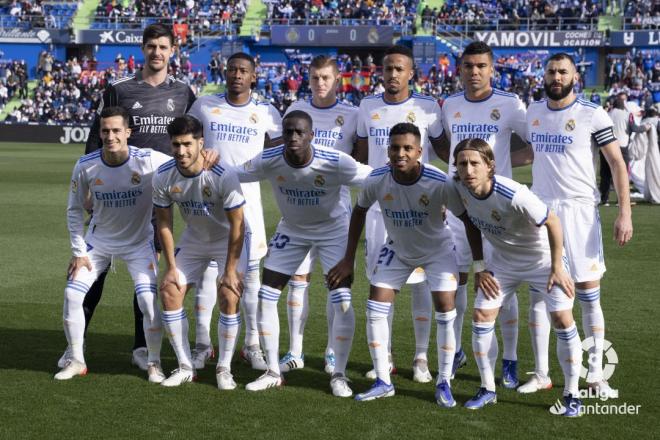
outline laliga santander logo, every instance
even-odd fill
[[[603,340],[602,352],[604,360],[602,380],[608,381],[614,373],[616,366],[619,362],[617,354],[613,347],[611,342],[607,340]],[[595,354],[589,352],[597,345],[593,337],[589,337],[582,341],[582,348],[588,355],[588,366],[596,363]],[[591,379],[588,373],[588,369],[583,364],[581,368],[580,376],[589,383],[596,381]]]

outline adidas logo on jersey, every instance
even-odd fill
[[[532,122],[532,126],[536,127],[540,126],[540,121],[537,119],[536,119]]]
[[[388,193],[384,196],[383,200],[386,201],[393,201],[394,199],[394,197],[389,193]]]
[[[131,108],[135,110],[136,109],[140,109],[144,107],[138,102],[140,101],[136,101]]]
[[[280,175],[278,176],[277,176],[276,180],[279,182],[285,182],[286,180],[284,176]]]
[[[104,185],[104,182],[99,178],[97,178],[94,182],[95,185]]]
[[[380,120],[380,117],[378,113],[375,113],[371,115],[371,120]]]
[[[221,114],[221,109],[219,108],[215,108],[211,110],[211,114],[213,114],[217,115]]]
[[[174,186],[171,191],[171,193],[181,193],[182,191],[182,189],[180,187],[176,186]]]
[[[461,114],[460,112],[456,112],[453,117],[456,119],[460,119],[461,118]]]

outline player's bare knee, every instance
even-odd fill
[[[481,309],[475,308],[473,314],[473,322],[493,322],[497,317],[499,309]]]
[[[437,292],[432,292],[432,295],[435,308],[436,311],[444,313],[455,309],[455,292]]]
[[[554,328],[559,329],[564,329],[568,328],[572,326],[574,322],[573,316],[571,310],[563,310],[549,313],[551,317],[552,323]]]
[[[309,274],[305,274],[299,275],[300,274],[295,274],[291,276],[291,280],[294,281],[310,282],[311,278],[311,274],[307,273]]]
[[[218,293],[219,305],[220,312],[227,314],[234,314],[238,313],[239,308],[240,298],[234,292],[229,289],[221,288]]]
[[[172,285],[160,290],[161,297],[161,301],[163,305],[163,309],[167,311],[176,310],[180,309],[183,305],[184,293],[180,292],[175,286]]]

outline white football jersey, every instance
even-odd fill
[[[442,106],[442,119],[443,127],[447,137],[451,141],[449,174],[453,175],[456,171],[453,158],[453,152],[458,143],[467,138],[479,138],[484,140],[493,148],[495,159],[496,173],[508,177],[512,176],[510,150],[510,140],[512,132],[516,132],[522,140],[526,140],[526,110],[524,105],[517,95],[494,89],[491,95],[484,99],[477,101],[468,100],[463,91],[447,97]]]
[[[528,142],[533,146],[534,160],[532,169],[533,183],[532,189],[544,202],[572,199],[596,204],[599,199],[599,192],[596,185],[593,145],[604,146],[616,140],[613,131],[613,122],[602,107],[578,98],[570,105],[562,109],[555,110],[548,107],[546,99],[531,104],[527,111]]]
[[[123,164],[115,166],[108,165],[103,161],[101,149],[83,156],[79,159],[74,168],[68,197],[67,220],[73,255],[78,257],[87,255],[88,246],[99,247],[105,252],[111,254],[123,252],[128,248],[142,243],[153,238],[153,228],[151,224],[152,204],[152,177],[159,166],[172,159],[171,157],[151,149],[139,149],[129,145],[129,157]],[[89,191],[91,195],[93,214],[86,234],[84,234],[84,201]]]
[[[389,145],[389,137],[390,129],[398,123],[407,122],[415,124],[420,129],[422,146],[422,162],[428,162],[431,148],[429,137],[434,139],[442,135],[441,111],[437,102],[434,98],[416,93],[412,93],[408,99],[400,103],[394,104],[387,103],[381,94],[363,98],[359,107],[357,133],[358,138],[368,139],[368,164],[375,169],[383,166],[388,163],[387,149]]]
[[[222,161],[228,165],[235,166],[242,164],[260,153],[263,149],[266,134],[272,139],[281,137],[281,117],[277,109],[268,102],[259,102],[252,99],[245,105],[237,106],[228,102],[224,94],[202,96],[197,99],[188,113],[200,120],[204,128],[204,142],[205,148],[214,149],[218,152]],[[246,202],[244,209],[245,217],[253,234],[251,243],[250,258],[255,259],[261,258],[266,254],[267,246],[259,182],[255,183],[245,183],[241,185]]]
[[[331,148],[345,153],[351,156],[357,137],[356,133],[358,108],[351,105],[342,103],[338,101],[332,106],[323,108],[315,106],[310,99],[308,100],[298,100],[288,107],[285,115],[295,110],[300,110],[306,112],[312,117],[313,123],[314,138],[312,140],[312,146],[319,147]],[[347,210],[351,209],[352,205],[350,191],[349,187],[344,187],[342,191],[342,200]]]
[[[291,104],[286,111],[285,115],[295,110],[303,111],[312,117],[313,123],[314,138],[312,140],[312,145],[317,147],[331,148],[351,155],[356,138],[358,108],[338,101],[334,104],[328,107],[318,107],[313,104],[311,98],[308,100],[298,100]]]
[[[483,235],[493,247],[492,264],[508,271],[527,270],[549,261],[550,251],[547,232],[543,226],[549,214],[548,207],[524,185],[503,176],[494,175],[491,194],[483,198],[477,198],[461,182],[453,181],[448,196],[448,207],[457,217],[466,212],[473,224],[482,231]]]
[[[350,156],[338,151],[321,147],[313,147],[313,157],[308,164],[300,167],[289,164],[284,155],[285,146],[281,146],[264,151],[237,170],[240,181],[257,181],[267,179],[271,183],[276,201],[282,215],[282,221],[289,230],[294,230],[301,238],[316,239],[321,233],[326,238],[334,234],[343,235],[347,233],[349,214],[341,202],[341,185],[355,186],[361,184],[371,171],[370,167],[357,162]]]
[[[407,264],[422,265],[438,249],[448,246],[453,247],[451,233],[444,220],[443,213],[446,202],[446,173],[431,165],[423,164],[419,180],[412,184],[401,184],[394,179],[391,167],[388,165],[374,170],[365,181],[358,197],[357,205],[366,209],[378,201],[388,236],[399,259]]]
[[[220,165],[215,165],[209,170],[205,170],[193,177],[182,175],[177,167],[174,159],[160,166],[153,180],[153,203],[156,207],[167,208],[175,202],[186,225],[179,241],[187,244],[198,243],[203,245],[228,239],[230,226],[226,216],[226,212],[243,206],[245,202],[237,176],[231,168],[226,168]]]

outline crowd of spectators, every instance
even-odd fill
[[[450,26],[459,30],[474,28],[484,30],[502,29],[517,30],[553,30],[588,29],[603,11],[602,6],[604,2],[597,0],[504,0],[499,1],[491,0],[447,0],[440,8],[427,6],[422,11],[422,24],[425,29],[429,29],[435,26],[443,27]]]
[[[27,67],[25,61],[19,60],[14,61],[0,62],[0,111],[4,109],[5,105],[16,96],[20,98],[27,98],[28,94],[28,80]]]
[[[134,73],[140,67],[132,56],[126,58],[118,53],[114,62],[103,65],[94,58],[84,56],[80,60],[74,56],[65,62],[55,59],[51,53],[44,51],[40,55],[37,64],[38,83],[32,94],[28,94],[27,67],[25,61],[16,61],[9,63],[0,63],[0,102],[3,108],[6,102],[17,95],[22,103],[11,112],[5,121],[15,123],[31,123],[90,125],[93,121],[94,111],[98,106],[103,90],[108,83]],[[197,94],[206,86],[206,75],[202,69],[194,69],[186,53],[184,51],[171,59],[170,73],[188,83]]]
[[[131,28],[141,28],[153,22],[170,22],[176,27],[175,32],[183,44],[193,44],[196,35],[213,33],[236,34],[239,29],[246,12],[246,0],[205,0],[201,1],[185,0],[168,1],[140,0],[103,0],[98,5],[93,26],[97,28],[120,26]]]
[[[624,91],[627,95],[629,100],[637,103],[642,109],[650,107],[655,103],[660,102],[660,50],[636,50],[622,55],[608,55],[606,64],[605,87],[609,96],[613,97]]]
[[[643,1],[633,0],[627,0],[624,7],[624,16],[626,20],[626,28],[636,30],[647,29],[660,29],[660,3],[656,0]]]
[[[3,26],[8,27],[45,28],[66,28],[77,7],[77,2],[64,0],[45,2],[43,0],[27,1],[12,0],[11,2],[0,7],[0,15],[4,15],[9,18],[3,21]]]
[[[270,21],[275,24],[324,24],[331,25],[354,24],[390,25],[400,26],[402,33],[406,34],[413,29],[419,0],[314,0],[310,1],[294,0],[271,0],[265,2],[268,6],[268,16]]]

